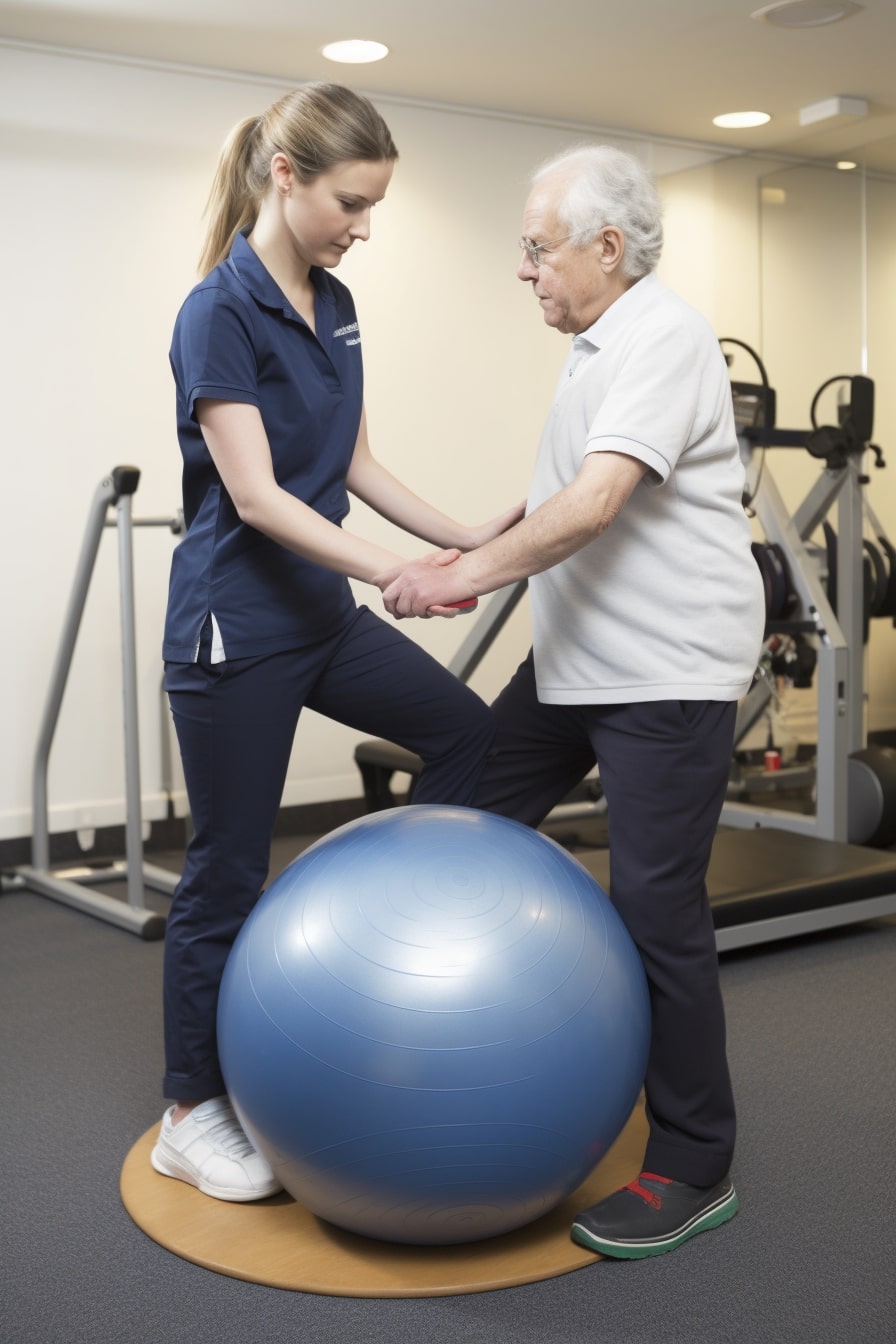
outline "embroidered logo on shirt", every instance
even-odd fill
[[[353,323],[339,328],[333,331],[333,338],[348,336],[352,333],[358,332],[358,322]],[[360,344],[360,336],[358,335],[346,341],[346,345],[349,346]]]

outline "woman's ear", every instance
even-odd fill
[[[284,153],[277,151],[271,161],[270,172],[271,180],[277,192],[282,196],[288,196],[293,182],[294,176],[289,159]]]

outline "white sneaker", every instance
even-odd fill
[[[173,1106],[164,1114],[158,1139],[151,1153],[151,1164],[158,1173],[185,1181],[211,1197],[231,1201],[253,1201],[271,1196],[283,1189],[264,1157],[256,1151],[240,1125],[226,1095],[199,1104],[177,1125],[172,1124]]]

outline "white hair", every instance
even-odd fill
[[[604,226],[615,225],[625,237],[623,272],[628,278],[639,279],[653,271],[658,263],[663,243],[662,203],[654,178],[638,160],[628,153],[607,145],[585,145],[565,151],[542,164],[532,176],[533,186],[554,173],[567,175],[556,209],[558,221],[569,230],[575,241],[583,244],[592,241]]]

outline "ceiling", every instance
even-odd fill
[[[827,161],[849,156],[876,172],[896,175],[896,3],[892,0],[866,0],[854,16],[807,29],[782,28],[750,18],[763,0],[505,0],[447,0],[138,0],[21,0],[17,5],[0,1],[0,39],[274,77],[289,83],[318,79],[336,80],[371,93],[587,127],[632,132],[715,147],[721,152],[807,157]],[[387,60],[368,66],[333,65],[319,54],[323,42],[346,37],[376,38],[392,48]],[[801,127],[799,108],[839,96],[867,99],[867,116],[841,116]],[[720,131],[710,124],[715,113],[748,109],[770,112],[772,122],[751,131]],[[796,0],[802,11],[836,11],[836,0]]]

